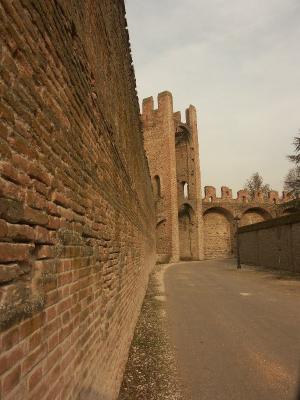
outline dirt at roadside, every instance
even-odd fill
[[[123,381],[118,400],[187,400],[183,393],[183,388],[177,372],[174,353],[165,329],[165,306],[164,297],[162,296],[159,278],[162,266],[157,266],[155,270],[150,277],[149,284],[131,346],[128,360]]]

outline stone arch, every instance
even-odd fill
[[[156,252],[158,255],[158,262],[162,263],[170,261],[169,260],[167,255],[168,253],[168,242],[167,237],[168,239],[167,233],[166,218],[162,218],[156,225]]]
[[[161,180],[159,175],[155,175],[153,179],[153,188],[154,196],[156,199],[161,197]]]
[[[251,207],[244,211],[243,213],[240,220],[240,226],[243,226],[261,222],[272,219],[272,215],[266,210],[264,208],[258,207]]]
[[[179,225],[179,231],[180,253],[180,260],[191,260],[197,258],[197,229],[195,219],[195,214],[193,209],[190,204],[184,202],[179,209],[178,215]]]
[[[235,247],[234,244],[234,236],[235,228],[233,215],[230,211],[222,207],[212,207],[205,211],[203,216],[204,220],[204,247],[205,259],[215,259],[230,258],[234,256]]]
[[[189,142],[191,138],[191,134],[190,130],[187,126],[183,124],[179,124],[177,127],[175,134],[175,144],[176,146],[181,144]]]

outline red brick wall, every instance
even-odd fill
[[[296,272],[300,272],[300,213],[296,213],[290,215],[243,227],[239,229],[240,247],[241,261],[246,264],[250,264]]]
[[[64,0],[0,0],[0,96],[0,329],[0,399],[113,399],[117,394],[130,342],[150,271],[155,260],[155,214],[148,167],[144,154],[137,98],[123,2],[118,0],[84,1]]]

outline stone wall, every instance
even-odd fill
[[[287,270],[300,273],[300,212],[268,221],[242,227],[239,230],[239,235],[241,262],[246,264],[250,264],[267,267],[274,269]]]
[[[129,346],[147,283],[149,273],[155,261],[155,212],[148,167],[144,153],[137,98],[123,1],[27,0],[0,0],[0,37],[1,43],[0,96],[0,326],[2,332],[0,338],[0,399],[34,399],[114,399],[118,391]]]

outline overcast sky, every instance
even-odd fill
[[[244,185],[245,180],[254,172],[258,171],[275,190],[282,190],[284,176],[291,166],[286,157],[293,149],[291,142],[300,127],[300,0],[126,0],[127,16],[140,101],[144,98],[169,89],[173,94],[174,108],[183,112],[190,103],[196,106],[198,114],[202,184],[215,186],[228,185],[235,192]]]

